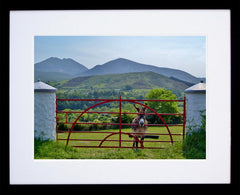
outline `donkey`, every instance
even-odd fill
[[[141,141],[144,141],[144,135],[147,131],[147,125],[148,123],[146,119],[145,114],[147,108],[145,107],[140,108],[142,109],[138,108],[134,103],[134,106],[138,112],[138,116],[134,118],[131,124],[132,124],[132,129],[133,135],[137,137],[137,138],[141,138]],[[134,147],[138,148],[138,143],[136,139],[134,137],[133,146]],[[135,133],[145,133],[143,134],[133,134]],[[144,104],[147,105],[147,103]]]

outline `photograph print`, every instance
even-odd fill
[[[206,159],[206,36],[201,36],[34,36],[34,159]]]

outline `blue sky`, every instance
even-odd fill
[[[50,57],[71,58],[89,68],[91,68],[98,64],[103,64],[109,61],[120,57],[132,60],[140,63],[183,70],[198,77],[206,77],[206,40],[205,36],[35,36],[34,41],[34,62],[37,63]]]

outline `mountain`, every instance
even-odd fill
[[[88,70],[85,66],[77,62],[70,58],[65,58],[61,59],[56,57],[51,57],[47,59],[38,63],[35,63],[34,66],[35,80],[39,78],[42,80],[50,80],[67,79],[72,78],[75,76],[73,75],[79,74],[83,72]]]
[[[139,63],[126,59],[122,58],[118,58],[118,59],[113,60],[106,63],[102,65],[97,65],[91,69],[88,70],[79,74],[76,74],[76,76],[89,76],[96,75],[117,74],[123,73],[138,72],[145,72],[149,71],[153,72],[169,77],[173,77],[177,79],[191,83],[196,83],[200,82],[200,79],[186,72],[180,70],[168,68],[158,67],[156,66],[143,64]]]
[[[173,91],[176,95],[180,96],[183,91],[190,86],[192,86],[192,84],[187,85],[187,84],[178,80],[178,81],[157,73],[151,72],[131,72],[133,73],[111,74],[107,75],[103,75],[87,76],[74,78],[67,81],[61,82],[61,84],[58,83],[58,89],[64,88],[65,90],[70,89],[118,89],[125,90],[130,87],[130,89],[145,89],[160,88],[164,88]]]
[[[118,74],[136,72],[147,72],[151,71],[168,77],[173,78],[177,81],[179,80],[194,84],[200,82],[202,79],[205,83],[205,78],[198,78],[188,73],[181,70],[173,69],[138,63],[127,59],[121,58],[116,59],[108,62],[102,65],[97,65],[91,69],[88,69],[83,65],[77,62],[70,58],[65,58],[61,59],[56,57],[51,57],[47,59],[38,63],[34,64],[35,81],[39,79],[43,81],[58,81],[77,77],[82,76],[105,75],[110,74]]]
[[[87,70],[88,70],[85,66],[77,62],[70,58],[65,58],[61,59],[56,57],[50,57],[50,58],[35,64],[35,71],[48,72],[57,72],[73,75],[79,74]]]
[[[39,79],[44,82],[53,81],[58,81],[70,79],[75,77],[73,76],[68,74],[57,72],[48,72],[34,71],[34,82],[35,82]]]

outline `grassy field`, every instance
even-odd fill
[[[137,149],[139,150],[131,149],[105,148],[78,148],[70,147],[73,145],[80,145],[84,146],[89,145],[98,145],[100,141],[96,141],[92,142],[88,141],[70,141],[69,146],[65,149],[66,141],[60,141],[56,142],[52,141],[42,141],[39,139],[35,139],[35,146],[34,151],[35,159],[187,159],[205,159],[205,132],[201,132],[190,136],[182,142],[182,136],[173,136],[173,140],[176,141],[172,147],[171,142],[157,143],[151,143],[145,142],[144,145],[146,147],[163,147],[166,149]],[[109,135],[104,133],[92,134],[86,134],[72,133],[71,139],[101,139],[107,135]],[[147,132],[163,133],[167,132],[165,127],[149,127]],[[171,133],[182,133],[182,128],[180,127],[171,127]],[[117,142],[108,141],[110,142],[104,142],[102,146],[117,146]],[[162,137],[160,134],[159,140],[170,140],[169,136],[163,135]],[[68,137],[66,133],[59,134],[59,138],[64,139]],[[123,142],[122,145],[125,146],[132,146],[132,142]],[[108,138],[112,140],[118,138],[118,135],[117,135]],[[127,140],[131,139],[124,135],[123,134],[122,139]],[[123,129],[122,132],[130,132],[130,129]],[[111,130],[115,132],[119,130]],[[106,132],[105,130],[100,132]],[[144,140],[150,140],[149,138]]]
[[[163,142],[165,143],[159,142],[161,143],[157,142],[151,143],[153,142],[146,142],[148,141],[170,141],[170,137],[166,128],[164,127],[149,127],[147,132],[150,133],[157,133],[168,134],[166,135],[161,135],[160,134],[159,139],[145,139],[144,147],[167,147],[171,146],[171,142]],[[113,130],[109,129],[111,130],[100,130],[96,131],[99,133],[72,133],[70,137],[70,139],[90,139],[101,140],[105,138],[105,137],[110,134],[107,132],[119,132],[119,130],[117,129]],[[78,141],[70,140],[69,145],[86,146],[97,146],[99,145],[101,141]],[[119,139],[119,134],[110,137],[101,145],[104,146],[117,146],[119,145],[118,141],[107,141],[110,140],[115,140]],[[129,135],[122,135],[122,146],[127,147],[131,147],[132,145],[132,139],[127,136]],[[171,133],[174,134],[178,134],[182,133],[182,127],[177,127],[173,126],[175,127],[170,127]],[[67,139],[68,133],[59,133],[59,139]],[[176,141],[180,141],[182,140],[182,136],[173,135],[173,140]],[[129,128],[125,129],[122,129],[122,133],[127,132],[127,133],[131,133],[133,131]],[[66,141],[62,141],[65,142],[66,144]],[[128,140],[130,141],[125,141]]]

